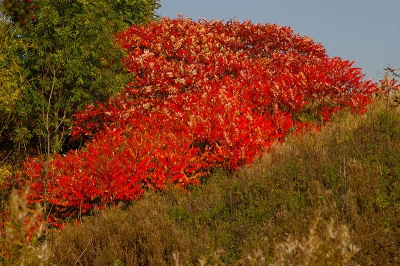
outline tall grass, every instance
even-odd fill
[[[10,218],[6,219],[4,227],[2,225],[0,235],[0,265],[34,265],[39,266],[50,265],[49,258],[51,253],[48,248],[47,243],[43,238],[46,224],[37,218],[42,214],[42,208],[36,205],[36,209],[32,210],[28,207],[26,198],[28,194],[28,187],[25,190],[21,192],[13,191],[10,197],[8,211],[0,213],[4,215],[8,213]]]
[[[53,261],[57,265],[263,265],[400,265],[400,111],[380,101],[370,106],[370,110],[362,117],[343,113],[336,116],[334,121],[319,133],[309,133],[300,137],[292,137],[259,160],[252,167],[244,169],[233,175],[217,169],[212,175],[203,180],[203,186],[189,188],[187,192],[167,191],[160,193],[149,192],[140,200],[129,205],[111,208],[92,217],[86,217],[79,226],[68,226],[50,239]]]

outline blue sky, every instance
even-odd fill
[[[367,79],[372,78],[377,81],[382,77],[383,69],[389,66],[393,68],[400,68],[400,0],[395,0],[161,0],[162,7],[157,11],[161,16],[176,18],[179,13],[196,21],[200,19],[212,20],[217,19],[226,21],[232,18],[242,21],[246,18],[254,23],[275,23],[293,28],[294,32],[313,37],[315,41],[323,44],[329,56],[338,56],[345,60],[355,61],[354,66],[362,68]]]

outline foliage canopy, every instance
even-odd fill
[[[31,202],[43,202],[46,198],[52,205],[56,224],[60,222],[59,218],[86,213],[96,207],[101,207],[120,201],[129,201],[139,198],[145,189],[161,190],[171,186],[180,188],[199,183],[200,179],[215,167],[224,167],[230,172],[249,164],[275,143],[283,141],[288,134],[306,132],[312,128],[325,124],[336,111],[342,109],[359,113],[363,113],[377,87],[373,82],[363,80],[364,76],[359,68],[353,68],[351,62],[327,56],[322,45],[314,42],[311,38],[294,34],[292,29],[274,24],[258,25],[247,22],[194,21],[182,18],[173,20],[165,18],[142,26],[132,26],[118,35],[118,42],[127,54],[122,62],[134,77],[124,91],[113,97],[105,104],[88,105],[84,111],[76,113],[73,131],[74,137],[85,136],[91,139],[85,149],[72,151],[63,156],[58,155],[50,162],[40,158],[28,160],[24,173],[25,180],[31,182]],[[48,168],[48,176],[42,175]]]
[[[4,143],[25,144],[33,153],[54,153],[62,150],[70,133],[72,114],[87,104],[105,100],[122,89],[130,78],[121,63],[124,53],[115,42],[115,34],[134,23],[144,23],[158,18],[155,11],[159,6],[158,0],[147,1],[143,0],[139,1],[128,0],[100,1],[70,0],[66,1],[34,0],[34,20],[26,22],[23,27],[18,27],[21,18],[13,16],[14,12],[25,8],[32,9],[32,3],[26,4],[22,1],[3,1],[4,18],[1,23],[2,36],[8,36],[8,43],[18,43],[18,49],[2,49],[0,59],[4,59],[8,65],[13,64],[14,69],[2,65],[2,71],[8,71],[4,78],[10,77],[8,83],[1,88],[0,100],[7,106],[0,110],[0,116],[10,117],[9,109],[13,109],[13,115],[2,128],[6,128],[1,135]],[[7,95],[7,102],[5,102],[3,95]]]

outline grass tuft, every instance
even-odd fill
[[[50,265],[49,261],[51,252],[47,245],[47,241],[43,240],[46,224],[40,221],[40,217],[42,213],[42,208],[37,205],[35,210],[31,210],[27,204],[26,198],[30,189],[27,188],[21,192],[18,192],[14,190],[10,196],[9,215],[8,219],[6,219],[3,229],[0,233],[1,237],[0,242],[0,265],[8,265],[12,266],[17,265]],[[5,211],[2,215],[8,215]]]

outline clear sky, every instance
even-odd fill
[[[246,19],[256,23],[275,23],[293,28],[294,32],[313,37],[315,41],[323,44],[329,56],[338,56],[345,60],[355,61],[354,66],[362,68],[367,79],[372,78],[377,81],[382,77],[383,69],[389,66],[393,68],[400,68],[400,0],[161,0],[162,7],[157,11],[161,16],[176,18],[179,13],[196,21],[200,19],[215,20],[227,20],[234,18],[240,21]]]

